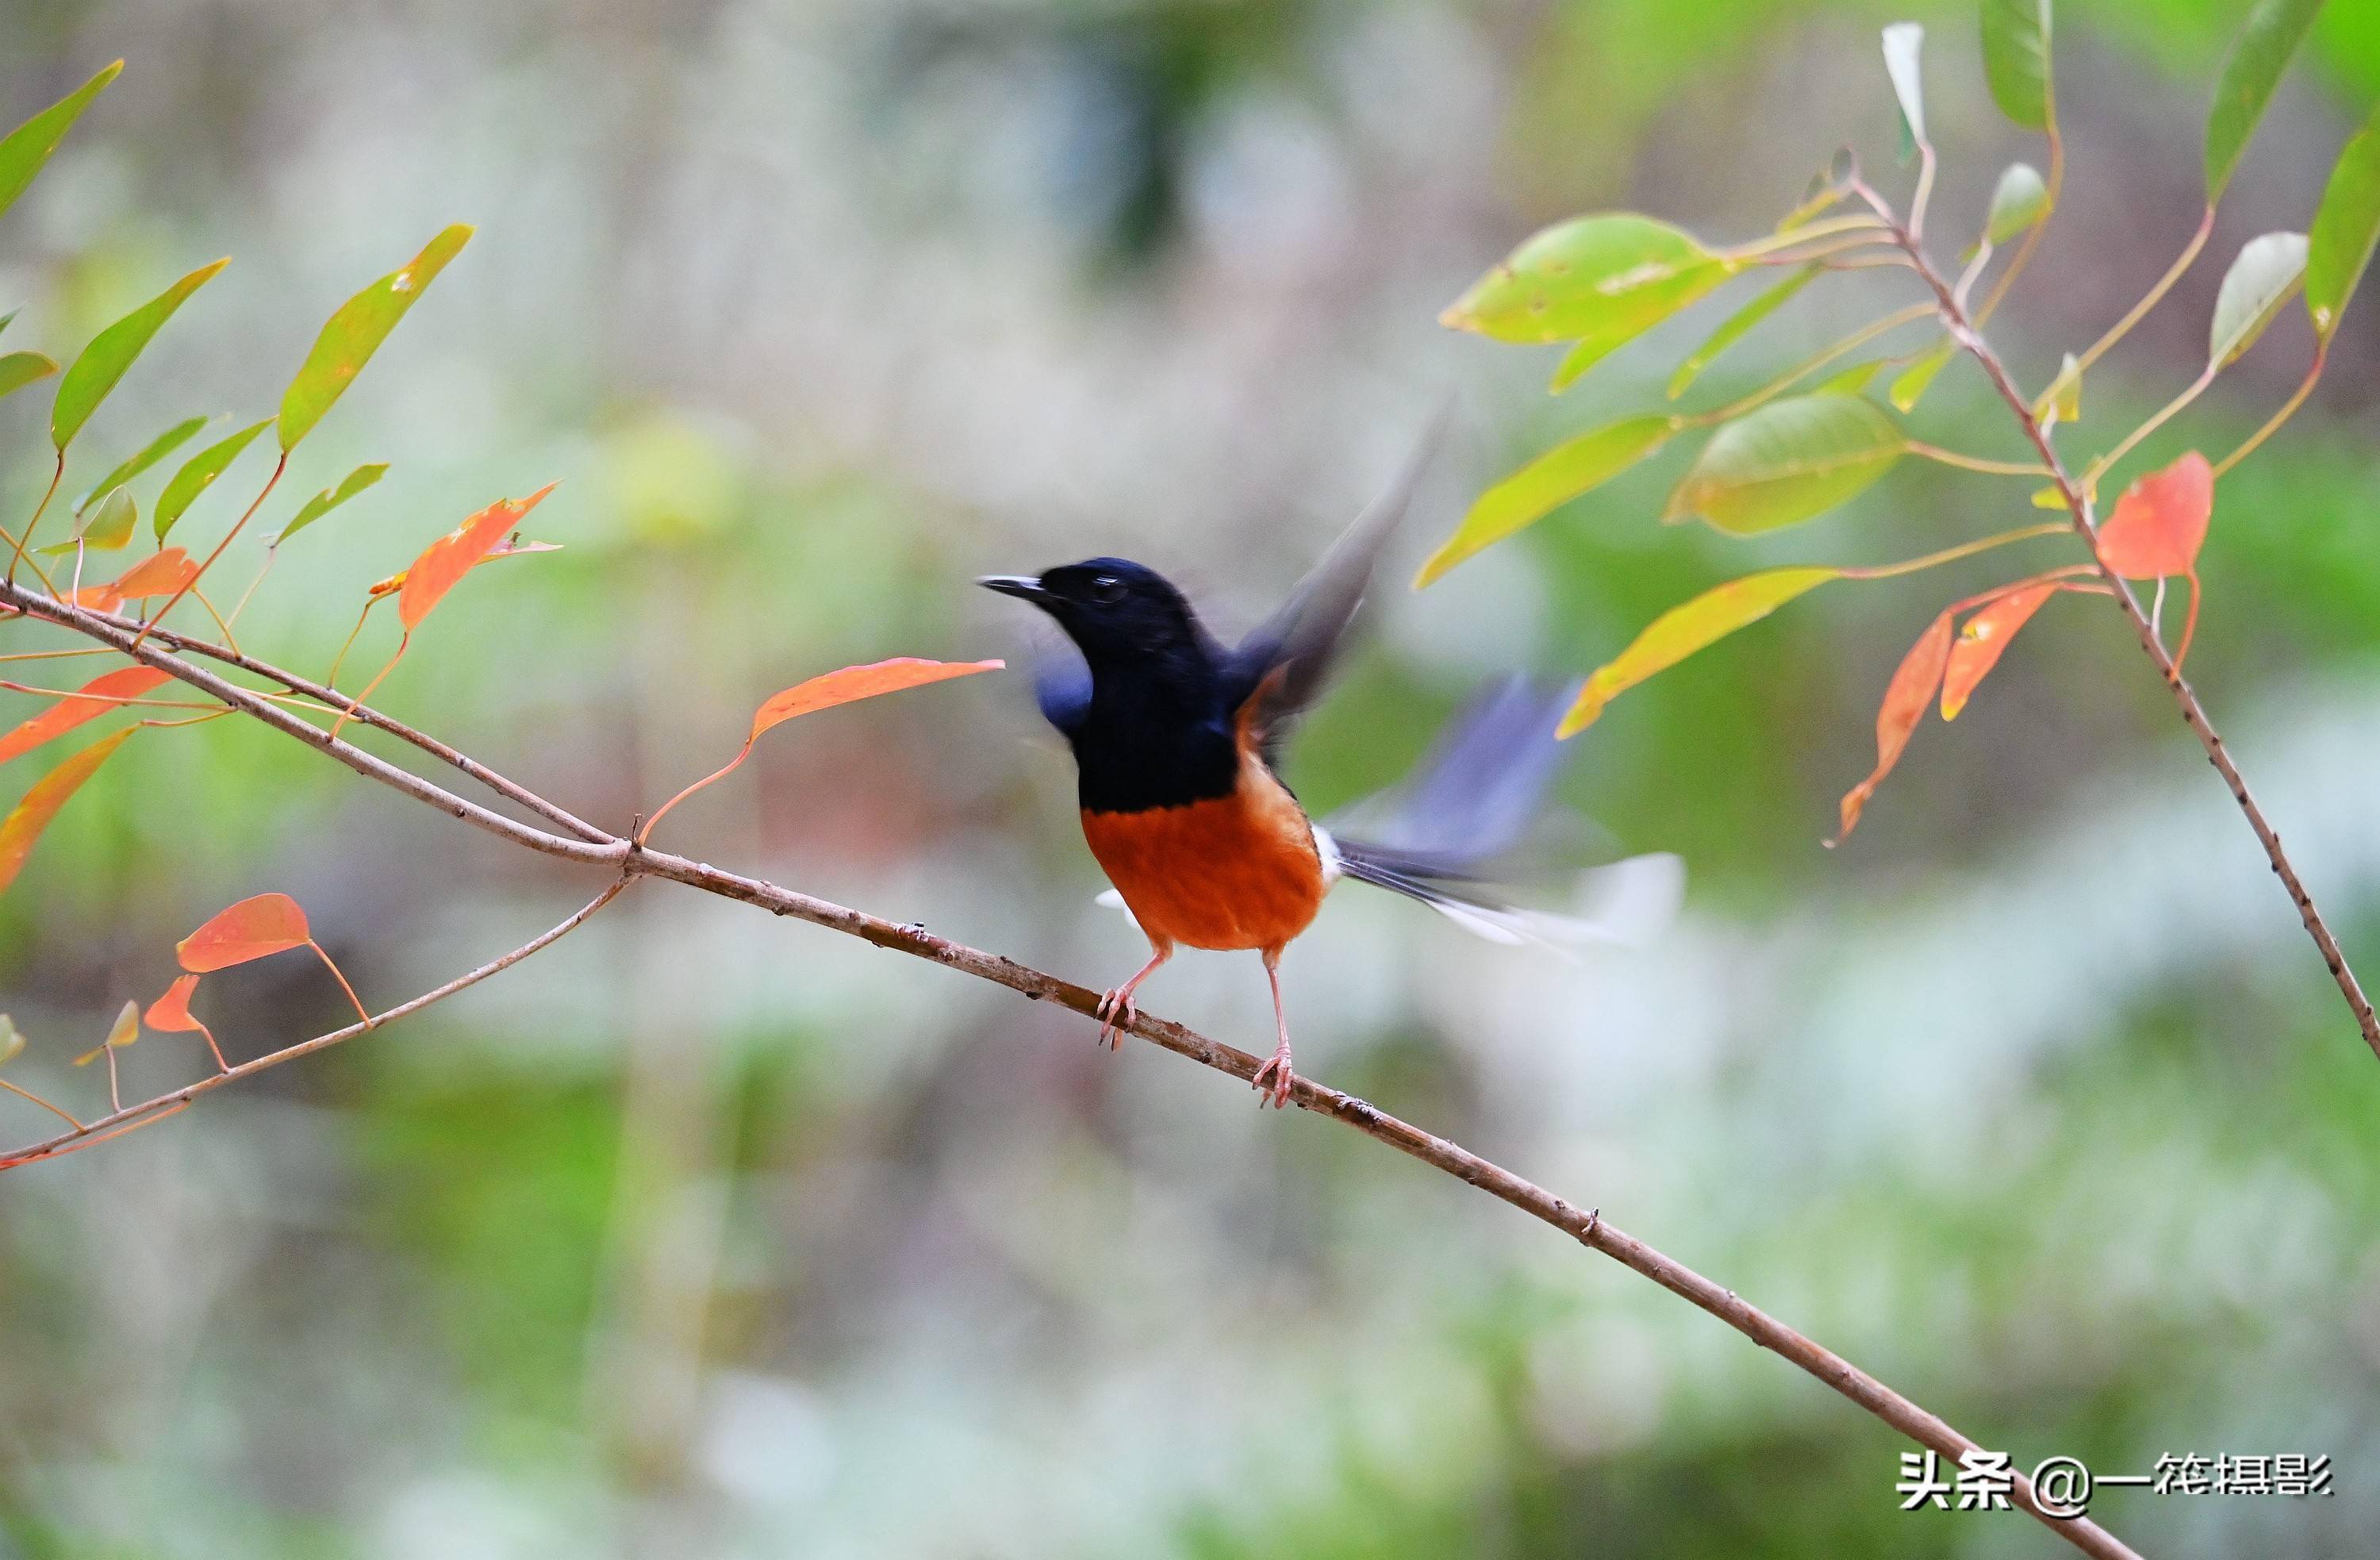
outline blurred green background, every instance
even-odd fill
[[[1668,367],[1730,304],[1717,299],[1549,399],[1554,356],[1441,332],[1437,310],[1535,225],[1584,208],[1638,207],[1726,240],[1762,232],[1840,140],[1896,180],[1876,26],[1924,19],[1943,244],[1973,225],[2006,160],[2037,156],[1983,94],[1971,6],[1675,0],[1595,3],[820,0],[492,6],[441,0],[14,0],[0,117],[18,121],[120,54],[130,62],[0,231],[9,343],[55,354],[218,253],[237,262],[169,326],[81,441],[67,489],[182,415],[265,416],[328,310],[453,219],[480,231],[303,452],[277,510],[370,458],[387,481],[294,542],[239,628],[252,651],[319,674],[375,580],[484,502],[564,480],[528,530],[566,548],[472,577],[375,701],[615,827],[731,754],[760,698],[810,673],[892,654],[1018,655],[1021,614],[966,580],[1111,551],[1173,571],[1237,627],[1270,604],[1385,476],[1442,391],[1461,410],[1390,571],[1401,579],[1482,485],[1562,434],[1658,402]],[[2065,1553],[2025,1517],[1897,1512],[1895,1436],[1699,1311],[1444,1177],[1140,1045],[1094,1054],[1085,1021],[844,939],[653,882],[552,951],[395,1030],[257,1079],[118,1145],[0,1178],[0,1556],[1990,1556]],[[2162,1453],[2326,1453],[2337,1494],[2312,1500],[2102,1492],[2093,1514],[2150,1554],[2369,1555],[2380,1523],[2380,1078],[2283,895],[2115,614],[2077,597],[2044,613],[1956,725],[1927,725],[1846,847],[1821,850],[1894,663],[1942,602],[1999,578],[1993,560],[1818,595],[1622,699],[1577,745],[1565,796],[1628,848],[1684,855],[1689,908],[1656,949],[1572,963],[1474,943],[1412,905],[1345,892],[1286,967],[1301,1066],[1590,1204],[2015,1456],[2143,1474]],[[377,1005],[524,942],[596,885],[229,721],[132,743],[60,819],[0,908],[0,998],[34,1042],[9,1075],[91,1113],[103,1082],[65,1064],[171,978],[173,941],[233,897],[285,889]],[[1075,831],[1071,765],[1012,673],[806,719],[670,821],[676,847],[1102,984],[1140,957]],[[2380,537],[2373,518],[2380,299],[2361,300],[2309,411],[2221,491],[2193,676],[2355,958],[2380,973]],[[1883,562],[2024,520],[2024,485],[1909,464],[1842,512],[1759,545],[1652,522],[1683,446],[1417,594],[1381,591],[1371,646],[1296,748],[1291,779],[1324,809],[1393,778],[1476,676],[1512,665],[1577,676],[1689,591],[1768,561]],[[1994,334],[2031,384],[2116,317],[2179,249],[2198,213],[2200,118],[2240,3],[2097,0],[2062,7],[2058,56],[2070,196]],[[2195,372],[2221,268],[2251,235],[2306,224],[2335,152],[2380,91],[2380,13],[2336,4],[2274,105],[2199,267],[2088,386],[2082,448],[2101,446]],[[237,1058],[336,1024],[337,988],[294,956],[211,978],[200,1005]],[[1865,272],[1822,282],[1712,373],[1713,399],[1906,299],[1910,283]],[[2296,383],[2310,333],[2292,316],[2139,460],[2234,443]],[[1253,1049],[1269,1030],[1257,961],[1199,954],[1153,981],[1148,1005]],[[25,515],[48,477],[43,389],[0,402],[0,513]],[[2005,456],[2017,437],[1963,363],[1917,415],[1925,437]],[[197,1076],[196,1037],[152,1035],[124,1055],[128,1098]],[[211,542],[264,475],[257,450],[183,524]],[[40,1112],[0,1098],[6,1142],[44,1134]]]

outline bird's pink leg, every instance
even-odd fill
[[[1278,964],[1281,949],[1277,947],[1264,950],[1262,955],[1270,985],[1277,1023],[1277,1047],[1273,1057],[1257,1070],[1252,1082],[1260,1096],[1259,1106],[1266,1103],[1268,1078],[1274,1079],[1269,1101],[1277,1108],[1285,1107],[1293,1083],[1291,1048],[1278,973]]]
[[[1160,943],[1152,938],[1152,956],[1135,975],[1122,985],[1105,992],[1095,1012],[1103,1021],[1098,1040],[1108,1042],[1111,1050],[1120,1048],[1123,1030],[1136,1019],[1138,1014],[1132,994],[1145,980],[1172,956],[1175,947],[1171,941]]]

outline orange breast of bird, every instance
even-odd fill
[[[1318,913],[1327,886],[1310,821],[1244,732],[1236,786],[1230,794],[1175,806],[1119,812],[1083,810],[1081,823],[1090,849],[1140,925],[1155,940],[1215,950],[1277,949],[1303,932]]]

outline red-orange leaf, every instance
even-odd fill
[[[1882,701],[1876,724],[1877,762],[1872,774],[1841,798],[1840,834],[1828,844],[1838,844],[1854,829],[1869,798],[1897,763],[1933,698],[1950,652],[1950,612],[1947,610],[1932,621],[1898,666]]]
[[[2122,494],[2110,518],[2099,529],[2099,553],[2110,568],[2128,579],[2144,579],[2192,573],[2211,517],[2214,477],[2204,456],[2193,450],[2161,470],[2140,478]]]
[[[175,546],[156,553],[138,563],[109,587],[123,600],[140,599],[176,592],[197,579],[198,567],[182,547]]]
[[[204,1027],[189,1014],[188,1002],[201,978],[196,974],[184,974],[176,979],[164,994],[152,1003],[142,1017],[149,1028],[163,1032],[202,1032]]]
[[[821,675],[771,696],[756,713],[747,744],[777,724],[820,709],[960,676],[1002,668],[1005,664],[998,659],[970,663],[947,663],[921,658],[901,657]]]
[[[72,592],[67,599],[67,604],[102,613],[114,613],[121,605],[124,599],[120,591],[111,583],[84,587]]]
[[[210,972],[309,944],[310,936],[305,914],[296,901],[284,894],[269,893],[243,900],[221,911],[176,946],[183,969],[193,973]]]
[[[2015,591],[1990,603],[1967,621],[1950,650],[1942,687],[1941,712],[1944,721],[1954,720],[2020,628],[2061,586],[2053,582]]]
[[[139,726],[132,725],[71,755],[30,789],[18,805],[0,823],[0,891],[4,891],[13,881],[39,836],[69,798]]]
[[[84,685],[79,693],[91,697],[66,697],[0,738],[0,764],[5,762],[88,721],[122,706],[113,701],[137,698],[167,679],[170,674],[146,666],[132,666],[108,672]]]
[[[407,570],[399,596],[399,616],[407,632],[419,624],[455,583],[504,539],[520,518],[552,491],[552,483],[525,499],[498,501],[431,544]]]

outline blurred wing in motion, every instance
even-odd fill
[[[1682,867],[1675,856],[1648,855],[1577,873],[1566,909],[1533,908],[1512,903],[1495,884],[1547,874],[1522,870],[1515,854],[1537,823],[1562,755],[1554,730],[1576,689],[1538,688],[1519,677],[1488,685],[1475,696],[1406,781],[1340,814],[1326,835],[1342,874],[1413,897],[1488,941],[1572,948],[1596,943],[1640,946],[1673,920],[1682,897]]]
[[[1225,667],[1227,706],[1235,710],[1251,697],[1257,701],[1253,720],[1267,760],[1277,763],[1278,750],[1296,714],[1312,703],[1325,686],[1351,621],[1368,586],[1378,555],[1404,513],[1449,420],[1442,408],[1432,419],[1402,469],[1354,523],[1278,610],[1231,652]]]

